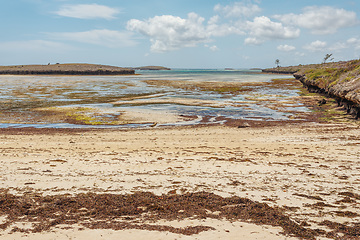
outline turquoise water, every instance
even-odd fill
[[[309,111],[302,105],[293,101],[299,94],[299,90],[292,87],[275,87],[261,83],[270,83],[273,78],[291,78],[291,75],[277,75],[261,74],[257,71],[245,70],[189,69],[175,69],[170,71],[137,71],[137,75],[125,76],[0,76],[0,109],[3,114],[0,115],[0,128],[9,127],[54,127],[63,128],[74,127],[78,128],[89,127],[148,127],[158,122],[158,126],[177,125],[189,125],[203,123],[222,123],[228,119],[261,120],[271,121],[278,120],[289,120],[294,114]],[[106,117],[113,118],[121,116],[127,112],[136,112],[139,116],[143,112],[154,114],[168,113],[174,115],[191,116],[191,119],[175,121],[165,121],[157,122],[153,119],[138,121],[114,125],[103,124],[89,125],[69,123],[63,118],[56,119],[42,118],[38,113],[49,108],[53,109],[82,108],[90,109],[91,114],[100,119]],[[207,89],[206,85],[219,84],[238,84],[251,85],[251,90],[237,92],[215,91]],[[150,84],[149,81],[163,81],[167,84]]]

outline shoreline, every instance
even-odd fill
[[[273,125],[284,120],[291,122],[312,121],[309,111],[301,107],[308,104],[302,101],[314,102],[306,97],[296,95],[295,91],[301,91],[301,83],[293,79],[275,79],[268,82],[252,82],[248,83],[234,82],[209,82],[205,81],[195,82],[188,82],[181,80],[156,80],[143,79],[133,82],[127,78],[123,81],[110,81],[103,77],[100,81],[95,78],[89,79],[71,79],[65,82],[60,78],[54,82],[46,80],[44,84],[32,84],[33,80],[26,83],[29,87],[23,88],[16,86],[10,86],[13,90],[8,92],[9,100],[2,105],[2,127],[19,127],[23,124],[46,124],[50,127],[69,127],[73,124],[82,125],[88,127],[105,125],[122,127],[143,126],[151,126],[211,124],[222,124],[241,127],[248,125],[254,126],[265,123]],[[153,93],[145,93],[139,92],[139,85],[145,84]],[[146,109],[147,105],[155,107],[158,103],[165,108],[160,110],[152,109]],[[226,111],[226,107],[233,107],[237,115],[235,116]],[[169,88],[173,88],[175,92],[180,92],[179,96],[173,97]],[[257,90],[262,87],[269,93],[265,95]],[[205,94],[203,99],[196,98],[196,94]],[[279,95],[274,94],[275,88],[283,92]],[[222,98],[216,99],[210,99],[215,94]],[[224,108],[225,114],[216,114]],[[92,86],[102,90],[93,91]],[[261,113],[261,109],[272,114]],[[244,96],[240,99],[236,99],[237,95]],[[187,96],[184,91],[192,92]],[[104,104],[109,104],[110,108],[106,108]],[[190,111],[191,107],[199,111]],[[84,86],[79,89],[80,83]],[[270,123],[266,120],[275,120]],[[108,90],[111,94],[105,94]],[[202,106],[206,110],[201,110]]]
[[[355,223],[360,221],[359,197],[360,181],[358,174],[358,162],[360,138],[360,129],[358,125],[340,123],[334,124],[304,123],[294,125],[238,128],[222,126],[184,127],[119,130],[98,130],[84,131],[17,129],[0,130],[0,138],[2,143],[0,157],[2,190],[20,197],[53,196],[57,199],[82,193],[105,194],[131,196],[128,194],[150,192],[158,196],[183,196],[187,194],[205,192],[224,198],[235,196],[266,204],[271,208],[278,209],[294,223],[307,229],[322,229],[313,234],[328,239],[344,234],[350,235]],[[188,236],[170,229],[194,227],[205,230],[190,235],[205,240],[209,235],[218,240],[227,235],[231,239],[236,239],[239,235],[253,239],[261,236],[265,239],[299,239],[291,235],[280,234],[284,229],[238,219],[234,222],[223,219],[214,219],[217,213],[208,215],[202,222],[193,217],[170,221],[160,217],[162,213],[161,207],[159,214],[144,220],[145,215],[136,214],[129,218],[115,218],[126,228],[120,227],[119,222],[112,226],[96,225],[98,220],[82,227],[83,221],[73,224],[60,221],[47,229],[35,233],[31,224],[24,224],[15,219],[9,226],[5,217],[0,215],[0,224],[7,224],[5,230],[0,231],[0,236],[5,239],[19,239],[26,236],[33,240],[40,236],[66,236],[95,238],[94,231],[116,238],[123,237],[128,239],[135,236],[148,236],[152,238],[174,239]],[[147,224],[144,229],[138,229],[135,223]],[[142,205],[133,205],[134,208],[144,209]],[[182,209],[174,216],[181,217]],[[105,219],[112,218],[104,214]],[[257,234],[249,234],[255,230]]]
[[[191,122],[195,116],[155,114],[130,113],[122,120],[154,123],[145,128],[0,128],[0,183],[0,238],[7,239],[71,238],[76,239],[132,239],[137,238],[160,239],[236,239],[240,236],[245,239],[324,239],[357,238],[360,231],[360,191],[359,164],[360,127],[359,123],[340,113],[336,103],[326,98],[301,90],[299,96],[286,103],[271,102],[273,109],[299,102],[314,112],[299,113],[294,119],[272,121],[203,116],[196,125],[182,126],[161,126],[162,122],[183,120]],[[299,82],[273,79],[270,83],[254,84],[249,88],[239,85],[209,85],[196,83],[191,86],[182,82],[150,82],[156,84],[187,89],[198,88],[227,94],[250,92],[257,86],[286,89],[283,84],[298,88]],[[73,123],[86,123],[86,119],[78,112],[56,112],[52,109],[43,108],[40,116],[19,114],[26,119],[30,116],[36,116],[44,122],[43,116],[54,122],[63,116],[74,117]],[[170,99],[152,100],[133,97],[109,102],[120,105],[131,99],[134,104],[165,103]],[[205,106],[216,103],[206,101],[186,102],[182,99],[172,99],[172,103]],[[258,99],[258,104],[268,99]],[[17,115],[8,114],[10,119]]]
[[[359,83],[360,78],[359,74],[360,60],[352,60],[348,61],[332,62],[318,64],[314,64],[274,68],[264,69],[261,71],[266,72],[281,73],[279,72],[287,73],[291,72],[297,80],[301,82],[309,91],[330,97],[336,100],[338,105],[344,107],[347,113],[353,115],[356,119],[360,119],[360,106]]]

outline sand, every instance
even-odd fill
[[[62,130],[6,129],[0,130],[0,176],[1,188],[8,189],[10,194],[19,195],[34,193],[45,196],[67,194],[91,193],[129,194],[137,192],[150,192],[160,196],[164,194],[182,194],[205,191],[223,197],[242,197],[280,209],[296,223],[307,222],[306,229],[322,229],[329,233],[334,230],[323,224],[327,221],[352,227],[360,222],[360,128],[358,124],[334,124],[305,123],[280,126],[240,128],[220,126],[161,128],[124,130],[118,129],[96,130]],[[14,226],[31,229],[29,223],[15,223],[0,233],[0,239],[19,239],[26,236],[30,239],[205,239],[298,239],[279,233],[284,230],[279,227],[255,224],[248,221],[206,218],[206,219],[187,218],[173,221],[162,219],[150,224],[159,224],[178,228],[192,226],[207,226],[213,229],[188,236],[165,231],[155,231],[135,229],[114,230],[110,229],[84,229],[75,225],[65,227],[58,225],[40,233],[22,232],[9,233]],[[323,233],[316,239],[327,239],[331,236]],[[0,216],[0,224],[6,223],[6,216]],[[341,232],[337,231],[338,236],[344,236]]]

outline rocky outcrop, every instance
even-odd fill
[[[262,72],[265,73],[282,74],[293,74],[300,70],[299,69],[295,69],[279,68],[272,68],[268,69],[262,69]]]
[[[144,66],[142,67],[138,67],[132,69],[139,70],[171,70],[170,68],[159,66]]]
[[[131,69],[112,66],[105,65],[87,64],[49,64],[47,65],[28,65],[6,66],[0,66],[0,74],[17,75],[131,75],[135,73],[135,70]]]
[[[337,64],[327,65],[323,65],[319,68],[305,68],[300,70],[294,74],[294,77],[303,83],[303,85],[309,89],[309,91],[325,94],[336,99],[339,106],[344,106],[348,113],[354,115],[358,120],[360,117],[360,60],[352,60],[354,61],[342,62]]]

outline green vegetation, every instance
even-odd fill
[[[342,62],[338,63],[334,63],[326,64],[322,67],[307,69],[300,70],[300,72],[306,76],[307,80],[311,82],[320,88],[328,89],[336,85],[344,82],[348,82],[355,77],[359,75],[360,71],[360,60],[355,60],[343,63]]]
[[[92,109],[88,108],[84,108],[80,107],[82,108],[70,108],[66,114],[67,121],[72,123],[88,125],[99,125],[103,124],[102,122],[97,120],[95,117],[88,114],[92,112]]]
[[[278,67],[265,69],[261,70],[265,73],[268,72],[281,73],[285,73],[287,74],[292,73],[296,73],[298,72],[303,73],[310,70],[331,69],[343,69],[347,71],[345,72],[351,72],[357,75],[360,73],[360,60],[350,60],[352,61],[331,62],[324,63],[318,64],[313,64],[303,65],[299,64],[298,66]]]
[[[346,121],[347,120],[345,116],[344,111],[335,108],[336,104],[335,102],[331,102],[322,107],[320,111],[319,109],[318,112],[321,112],[322,115],[323,116],[318,119],[325,122],[332,122],[342,120],[342,121]]]
[[[116,115],[110,116],[110,114],[100,114],[96,112],[96,109],[89,108],[85,108],[79,107],[81,108],[71,108],[67,110],[63,110],[63,114],[65,114],[65,122],[76,124],[89,125],[117,125],[126,124],[127,122],[120,119],[119,115]]]
[[[344,69],[330,68],[321,68],[319,69],[315,69],[307,70],[305,73],[308,79],[317,83],[318,87],[322,88],[326,88],[338,82],[339,80],[340,75],[344,72]]]
[[[70,114],[72,113],[68,113],[66,116],[69,118],[70,122],[75,122],[76,124],[91,125],[99,125],[103,124],[102,122],[98,121],[96,121],[96,118],[83,114],[76,113]]]
[[[200,90],[203,91],[207,91],[219,93],[224,93],[235,94],[241,92],[248,92],[253,90],[253,87],[249,86],[217,86],[215,87],[204,87]]]

